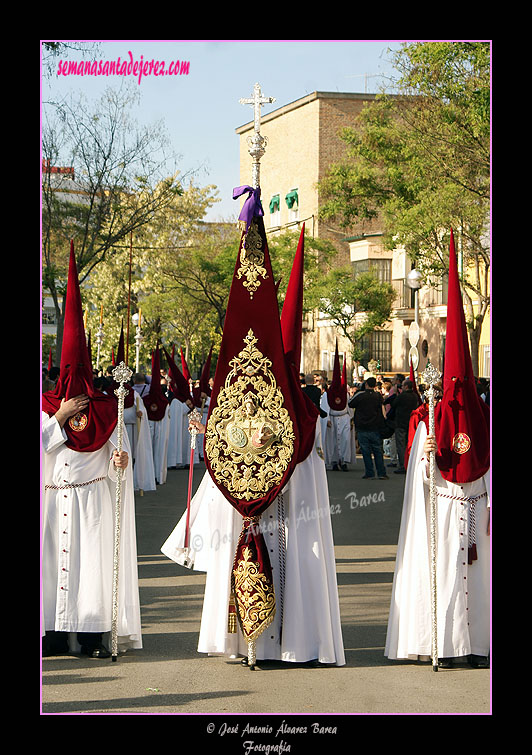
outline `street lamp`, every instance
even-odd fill
[[[414,322],[411,323],[409,330],[409,341],[411,346],[409,354],[409,362],[412,361],[413,369],[417,379],[417,369],[419,362],[419,353],[417,347],[420,332],[419,327],[419,312],[418,291],[423,285],[423,281],[421,273],[414,267],[406,277],[406,283],[409,288],[414,291]]]

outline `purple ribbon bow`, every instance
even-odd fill
[[[233,199],[236,199],[246,192],[248,192],[248,196],[243,206],[238,219],[246,223],[246,233],[254,216],[263,216],[264,214],[260,198],[260,188],[253,189],[253,187],[245,185],[233,189]]]

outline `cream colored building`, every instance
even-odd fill
[[[415,294],[407,285],[407,276],[411,269],[409,257],[401,250],[386,251],[381,242],[381,228],[378,221],[365,221],[357,225],[354,235],[347,237],[318,218],[320,203],[317,186],[331,164],[345,156],[346,145],[338,136],[340,127],[351,125],[366,103],[373,101],[377,95],[352,93],[315,92],[261,115],[261,133],[267,140],[266,151],[261,160],[261,194],[266,232],[273,234],[298,229],[304,221],[308,235],[332,240],[339,252],[339,264],[351,261],[354,271],[372,269],[381,280],[390,282],[398,292],[390,321],[367,339],[363,366],[370,359],[378,359],[381,373],[408,373],[415,326],[410,327],[415,320]],[[438,289],[423,287],[418,294],[418,373],[423,370],[428,360],[441,369],[443,362],[446,314],[446,288],[444,282]],[[352,380],[354,365],[349,352],[350,342],[339,333],[331,322],[314,312],[304,324],[304,330],[301,370],[308,373],[318,369],[332,375],[335,341],[337,337],[342,360],[346,354],[348,380]],[[251,159],[248,152],[247,138],[253,132],[253,120],[235,129],[240,138],[240,184],[251,184]],[[481,340],[480,375],[489,376],[489,322],[486,322]]]

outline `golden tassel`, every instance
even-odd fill
[[[236,605],[234,593],[231,593],[229,600],[228,626],[228,633],[237,633],[237,626]]]

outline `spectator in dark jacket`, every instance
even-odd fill
[[[396,397],[388,414],[388,419],[395,421],[395,434],[399,468],[393,472],[396,474],[405,474],[406,470],[404,465],[409,423],[411,413],[420,405],[420,400],[417,394],[413,389],[413,382],[409,379],[405,379],[402,384],[402,390]]]
[[[384,423],[384,417],[382,403],[382,395],[375,391],[376,382],[375,378],[371,377],[365,381],[365,390],[358,390],[348,402],[349,407],[354,409],[354,420],[357,438],[364,461],[365,471],[363,479],[375,478],[374,459],[379,479],[388,479],[383,461],[383,446],[380,431]]]

